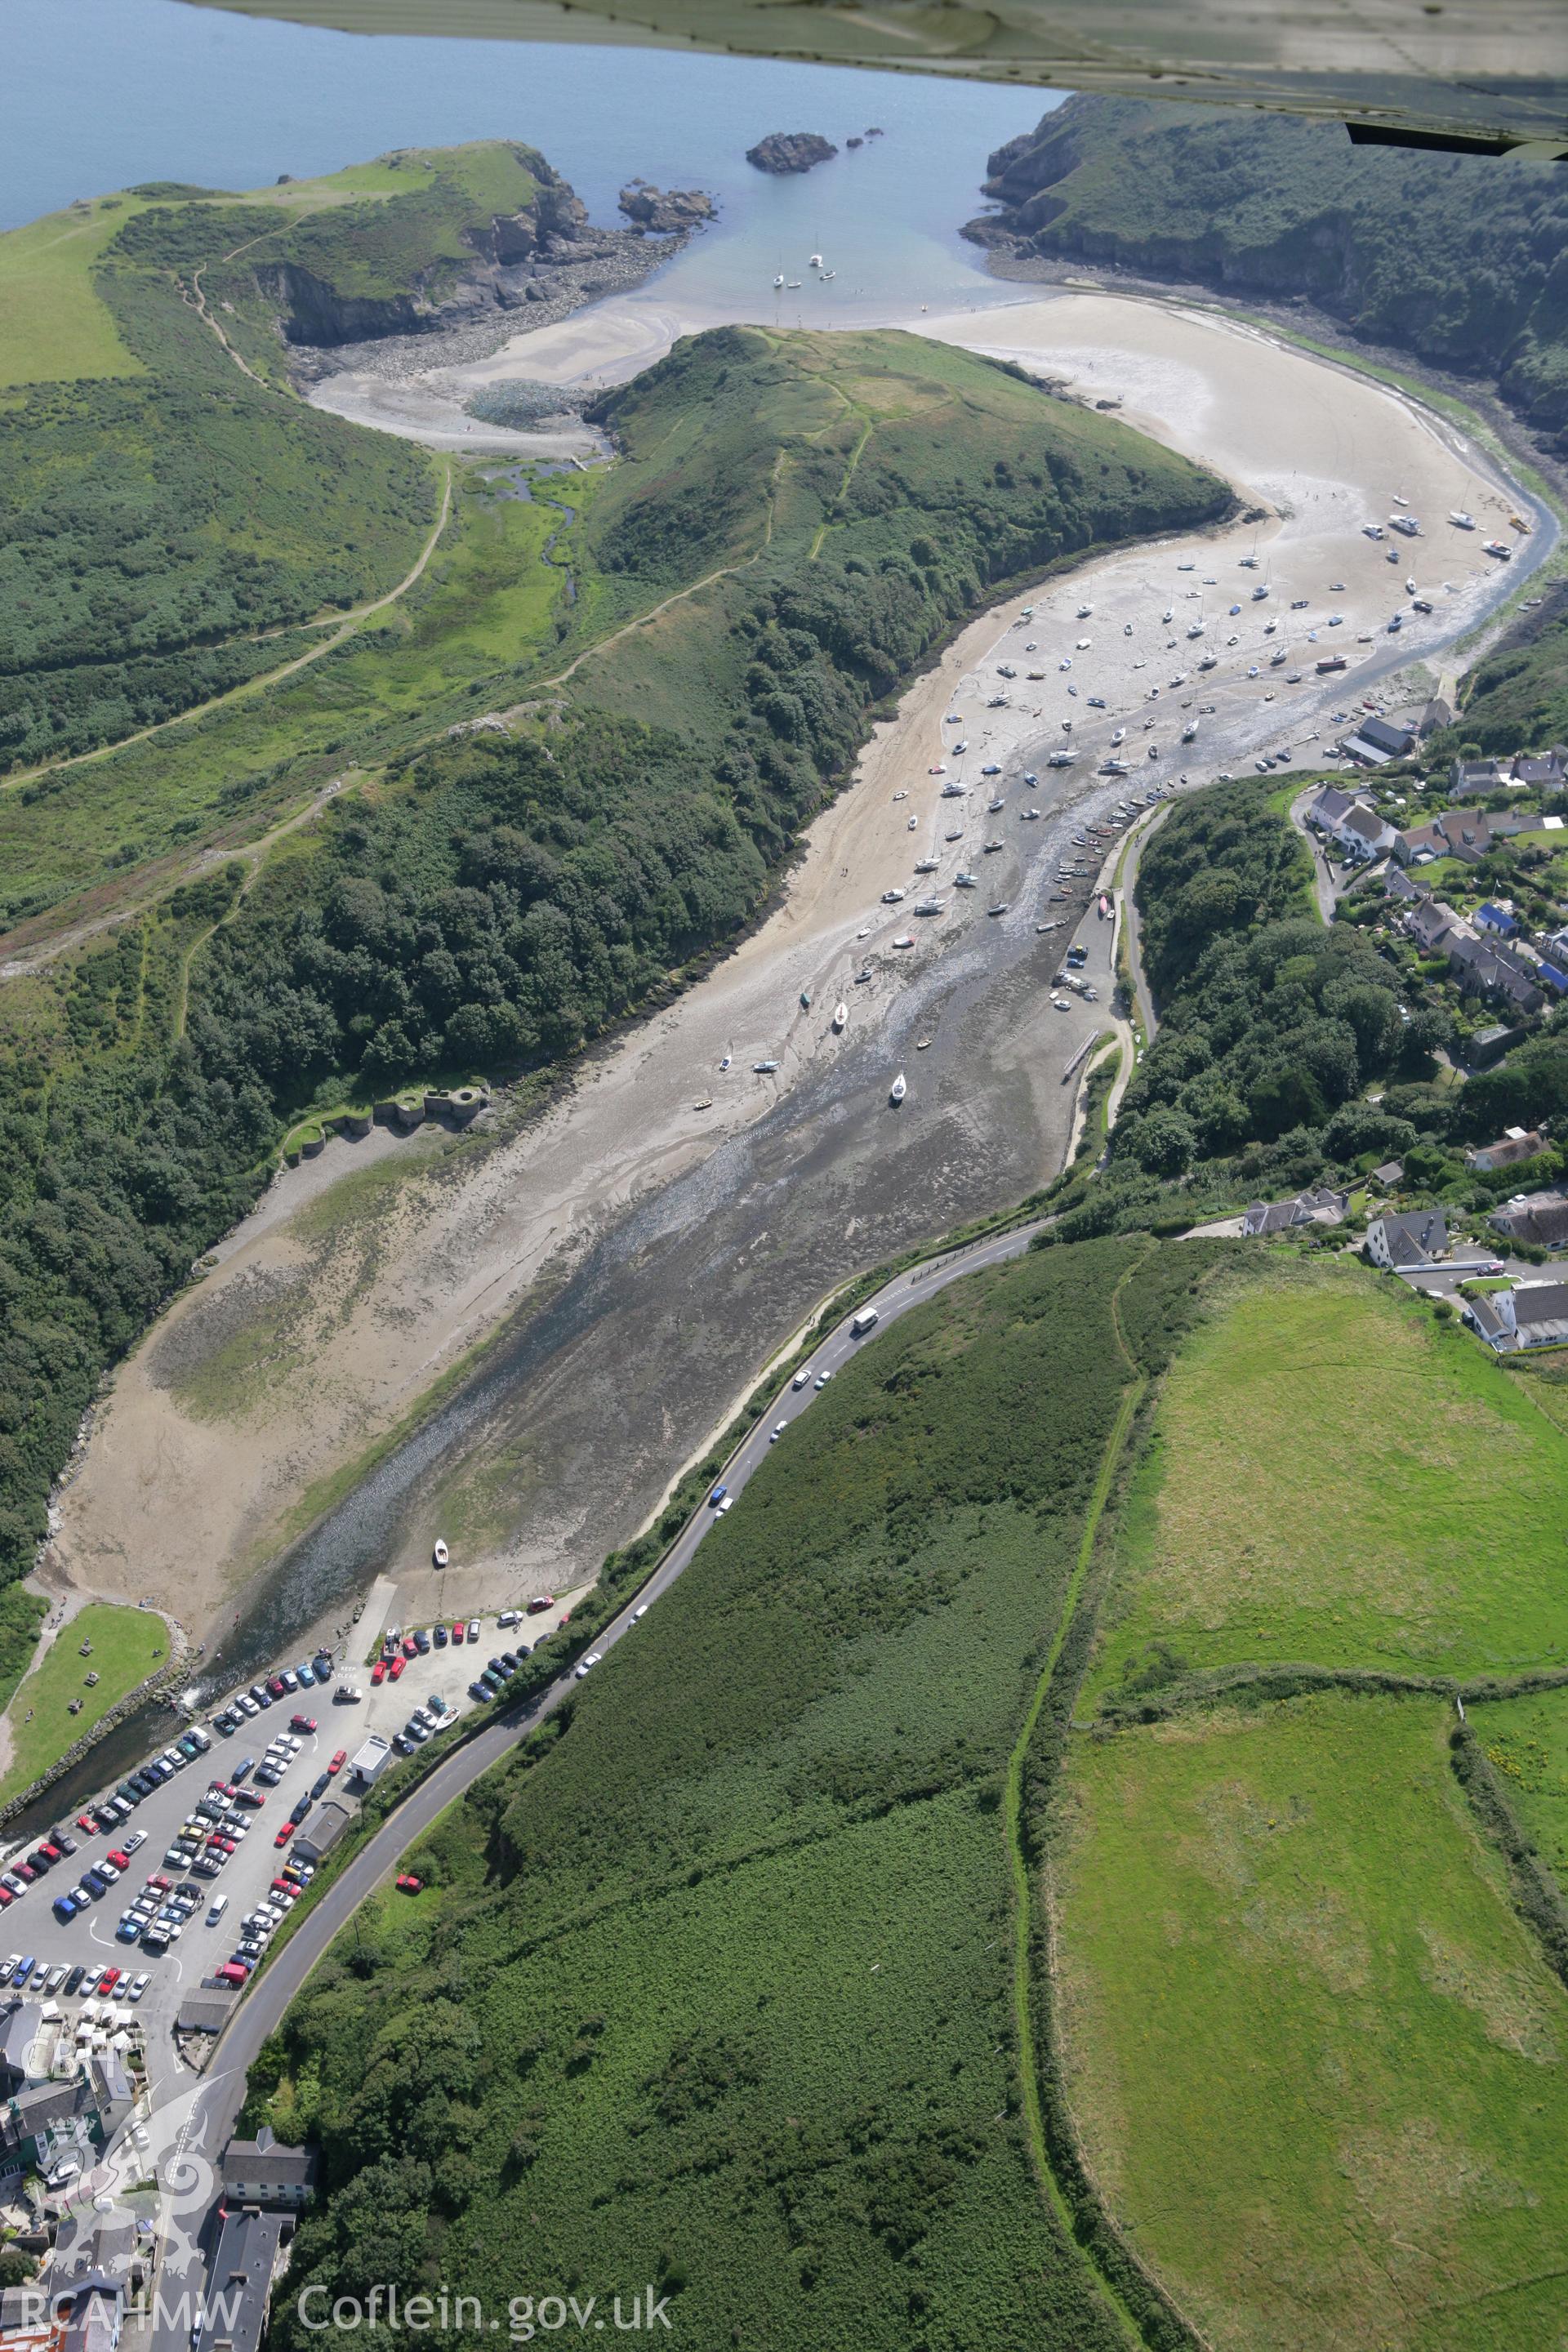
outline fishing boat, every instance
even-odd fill
[[[810,991],[803,989],[800,992],[799,1003],[803,1010],[810,1011],[812,1001]]]
[[[832,1022],[833,1030],[837,1033],[842,1033],[847,1024],[848,1014],[848,1010],[847,1003],[840,1001],[836,1007]]]
[[[889,1090],[889,1101],[895,1107],[901,1104],[907,1095],[907,1081],[904,1074],[901,1070],[896,1076]]]
[[[821,269],[824,265],[824,258],[820,252],[815,252],[808,257],[808,266],[816,269]]]
[[[930,1047],[931,1041],[929,1037],[923,1037],[917,1041],[917,1051],[924,1051]]]
[[[449,1555],[447,1544],[444,1538],[437,1538],[434,1544],[433,1552],[434,1562],[437,1567],[443,1569],[448,1564]]]

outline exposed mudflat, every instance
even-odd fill
[[[1269,512],[1262,524],[1110,554],[976,622],[875,734],[847,790],[817,818],[774,911],[696,987],[568,1074],[547,1106],[489,1135],[342,1143],[279,1184],[121,1370],[64,1500],[57,1563],[72,1580],[119,1598],[148,1594],[217,1642],[259,1654],[385,1567],[399,1577],[405,1619],[436,1603],[432,1538],[453,1544],[442,1604],[475,1607],[577,1580],[636,1528],[777,1347],[839,1279],[917,1239],[1027,1192],[1061,1162],[1074,1097],[1059,1073],[1108,1007],[1050,1008],[1048,982],[1067,935],[1036,931],[1083,907],[1052,898],[1059,856],[1099,869],[1099,850],[1067,846],[1084,817],[1184,771],[1195,783],[1284,742],[1314,761],[1355,694],[1423,652],[1431,668],[1504,586],[1477,544],[1503,516],[1489,470],[1413,403],[1207,314],[1099,295],[1065,295],[915,327],[1037,365],[1216,467]],[[516,373],[629,373],[653,356],[652,296],[605,304],[530,338]],[[357,1485],[348,1473],[472,1346],[506,1326],[484,1366]],[[1393,567],[1360,526],[1388,518],[1397,492],[1424,524]],[[1411,570],[1437,609],[1388,638]],[[1119,725],[1133,775],[1095,776]],[[1343,649],[1352,672],[1319,682],[1311,660]],[[1282,643],[1304,683],[1289,689],[1268,657]],[[910,911],[928,887],[945,909],[934,921]],[[1449,508],[1477,514],[1476,535],[1447,530]],[[902,1066],[910,1098],[893,1112],[887,1087]],[[1070,742],[1077,763],[1050,772],[1046,752]],[[324,1524],[289,1549],[306,1518],[331,1500]],[[942,761],[966,796],[939,799]],[[981,887],[950,887],[961,862]],[[1549,541],[1542,527],[1511,572]]]

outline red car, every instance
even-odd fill
[[[398,1875],[395,1881],[396,1889],[409,1895],[416,1895],[421,1891],[423,1882],[416,1875],[406,1873]]]
[[[305,1735],[314,1735],[318,1728],[317,1719],[302,1713],[296,1713],[290,1719],[290,1730]]]
[[[274,1838],[275,1847],[281,1848],[288,1843],[294,1833],[295,1824],[286,1822]]]
[[[112,1849],[109,1851],[107,1858],[118,1869],[122,1872],[128,1870],[131,1866],[130,1858],[121,1849]]]
[[[467,1631],[466,1621],[454,1621],[451,1630],[451,1638],[454,1644],[460,1645],[465,1642]]]
[[[14,1899],[12,1891],[0,1885],[0,1909],[9,1906]]]
[[[388,1672],[390,1680],[394,1682],[400,1678],[407,1662],[406,1657],[401,1654],[392,1660]]]
[[[377,1659],[372,1667],[371,1679],[373,1685],[378,1686],[383,1684],[386,1676],[387,1667],[385,1659]]]
[[[89,1835],[96,1834],[97,1825],[90,1816],[85,1813],[77,1817],[77,1825]]]
[[[329,1774],[334,1776],[340,1771],[346,1761],[346,1749],[341,1748],[331,1756],[327,1767]]]
[[[417,1642],[411,1633],[404,1638],[402,1644],[402,1654],[405,1659],[410,1659],[417,1654]]]
[[[98,1990],[100,1994],[110,1991],[120,1979],[121,1972],[116,1967],[107,1968],[100,1980]]]
[[[290,1901],[296,1897],[300,1890],[296,1882],[279,1875],[274,1877],[270,1883],[270,1891],[276,1895],[288,1897]]]
[[[241,1987],[247,1981],[249,1970],[244,1963],[231,1960],[223,1964],[216,1972],[220,1981]]]
[[[145,1884],[148,1890],[166,1894],[171,1890],[172,1881],[166,1876],[160,1874],[151,1875]]]

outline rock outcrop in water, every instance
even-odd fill
[[[746,152],[746,160],[759,170],[776,175],[805,173],[837,155],[837,147],[817,133],[780,133],[768,135]]]
[[[663,190],[636,178],[620,191],[617,208],[636,226],[661,234],[687,232],[716,217],[718,209],[712,198],[700,190]]]

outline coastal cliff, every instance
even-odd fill
[[[1568,186],[1547,171],[1500,168],[1493,160],[1350,146],[1342,129],[1279,116],[1237,117],[1194,107],[1077,95],[991,156],[985,191],[1000,208],[968,223],[963,234],[1008,263],[1073,262],[1119,268],[1164,284],[1202,285],[1237,295],[1312,303],[1357,340],[1396,347],[1455,373],[1489,380],[1530,425],[1563,448],[1568,436]]]
[[[536,151],[516,142],[489,142],[474,148],[387,157],[386,168],[408,178],[407,193],[311,215],[280,236],[264,241],[216,289],[243,314],[264,317],[269,334],[287,348],[289,374],[304,383],[341,366],[343,350],[381,349],[436,336],[472,340],[516,329],[521,312],[531,326],[558,319],[598,295],[632,288],[714,213],[711,199],[697,191],[661,191],[634,180],[620,196],[629,226],[597,228],[569,183]]]

